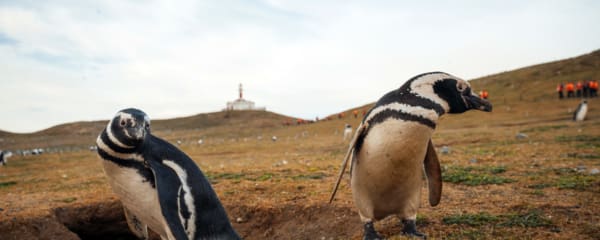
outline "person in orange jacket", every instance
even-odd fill
[[[589,84],[590,84],[590,97],[597,97],[598,95],[597,90],[598,92],[598,81],[596,80],[591,80]]]
[[[566,84],[567,98],[570,98],[575,96],[574,94],[575,90],[575,87],[573,83],[571,82],[570,82]]]
[[[559,83],[561,84],[557,85],[556,91],[558,92],[559,99],[560,99],[564,98],[564,94],[563,93],[564,89],[564,85],[563,83]]]
[[[583,87],[583,83],[580,81],[579,80],[576,84],[576,97],[581,98],[582,96]]]

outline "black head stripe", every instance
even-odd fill
[[[411,121],[420,123],[433,129],[436,127],[436,123],[429,119],[420,116],[414,115],[400,111],[391,109],[387,109],[378,113],[372,118],[367,122],[369,124],[369,128],[383,122],[388,119],[391,118],[399,120]],[[370,129],[367,129],[367,133],[368,131]]]
[[[107,153],[99,147],[97,151],[100,156],[105,160],[110,161],[122,167],[127,168],[131,168],[137,170],[138,174],[141,175],[145,182],[149,182],[154,189],[155,185],[154,177],[152,171],[148,168],[141,162],[136,161],[132,159],[121,159],[113,156]]]
[[[106,130],[106,128],[101,134],[101,140],[112,150],[118,153],[122,153],[126,154],[128,153],[132,153],[136,152],[136,148],[123,148],[117,145],[113,142],[110,139]]]

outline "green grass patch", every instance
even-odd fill
[[[537,184],[528,185],[527,187],[532,189],[536,189],[538,190],[543,189],[549,187],[550,187],[553,185],[549,183],[535,183]]]
[[[543,126],[535,127],[523,130],[522,132],[543,132],[551,130],[555,130],[565,128],[569,126],[565,125],[552,125],[550,126]]]
[[[10,181],[6,182],[0,182],[0,188],[9,187],[13,185],[15,185],[18,183],[15,181]]]
[[[443,218],[442,221],[443,223],[448,225],[453,224],[459,224],[471,226],[480,226],[489,224],[494,223],[498,221],[498,217],[497,217],[485,212],[474,214],[460,214],[448,216]]]
[[[255,180],[260,181],[265,181],[270,179],[274,176],[273,175],[272,173],[266,173],[262,175],[255,179]]]
[[[537,209],[533,209],[525,213],[505,215],[502,217],[506,219],[498,225],[508,227],[547,227],[552,226],[552,222],[548,218],[544,217],[542,211]]]
[[[542,211],[538,209],[532,209],[522,213],[515,213],[499,215],[494,215],[484,212],[473,214],[459,214],[442,218],[442,222],[448,225],[455,224],[466,225],[474,227],[478,227],[486,225],[493,225],[503,227],[521,227],[525,228],[536,227],[552,227],[553,225],[551,221],[543,215]]]
[[[326,174],[319,172],[318,173],[310,174],[303,174],[297,175],[292,177],[293,180],[314,180],[323,179],[326,175]]]
[[[584,175],[566,175],[564,176],[560,176],[556,184],[559,189],[572,189],[582,191],[588,190],[593,186],[595,182],[598,182],[598,178],[594,176]]]
[[[505,167],[481,167],[477,168],[473,167],[464,167],[454,166],[449,168],[442,173],[442,177],[443,181],[471,186],[494,184],[501,184],[515,182],[515,180],[495,175],[506,171]]]
[[[506,167],[504,166],[493,166],[488,168],[488,171],[493,174],[497,174],[506,172]]]
[[[561,135],[563,136],[559,136],[555,137],[555,141],[560,142],[600,142],[600,136],[583,135],[567,136]]]

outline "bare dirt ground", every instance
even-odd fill
[[[424,193],[418,219],[418,228],[432,239],[600,239],[600,174],[591,174],[596,169],[600,169],[600,99],[591,99],[588,121],[576,124],[570,120],[571,112],[579,102],[574,100],[533,101],[510,105],[501,102],[495,103],[494,113],[471,113],[442,117],[433,138],[444,172],[443,196],[439,206],[430,208]],[[349,123],[356,127],[360,119],[346,114],[346,118],[297,126],[278,126],[253,130],[231,131],[226,126],[207,129],[160,131],[154,133],[174,143],[181,139],[180,148],[194,159],[210,178],[236,229],[244,239],[361,239],[362,227],[353,204],[346,175],[333,205],[327,201],[347,146],[342,137],[343,124]],[[31,156],[16,156],[10,159],[8,165],[0,168],[0,239],[133,239],[125,225],[120,203],[109,187],[95,152],[80,150]],[[391,217],[376,224],[378,231],[388,239],[402,239],[397,218]],[[277,136],[278,141],[272,141],[270,136]],[[201,136],[204,144],[196,143]],[[94,139],[81,139],[87,142]],[[423,193],[427,191],[424,183]]]

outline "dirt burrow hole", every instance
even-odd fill
[[[355,212],[350,208],[327,204],[308,206],[289,204],[269,207],[234,205],[225,205],[232,223],[237,232],[245,239],[347,239],[360,234],[362,230],[362,226]],[[129,230],[125,220],[121,203],[117,201],[113,201],[92,205],[60,208],[53,210],[57,221],[64,225],[58,227],[76,234],[81,240],[117,239],[122,240],[137,239]],[[160,239],[156,234],[151,233],[151,239]]]

